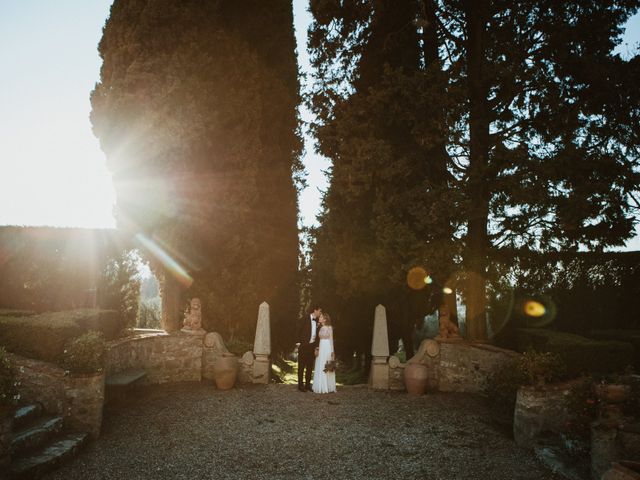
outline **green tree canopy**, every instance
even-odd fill
[[[624,25],[640,4],[637,0],[555,2],[406,0],[401,2],[316,0],[311,3],[314,17],[309,44],[317,76],[309,99],[318,118],[316,132],[321,152],[333,161],[331,184],[316,241],[313,268],[325,281],[318,283],[319,293],[346,300],[365,292],[374,304],[405,281],[402,273],[411,265],[422,264],[437,277],[445,278],[455,265],[463,271],[470,338],[484,339],[487,267],[490,250],[500,248],[532,249],[540,252],[585,249],[598,250],[622,244],[632,236],[638,210],[640,97],[634,86],[639,79],[639,57],[623,58],[615,53]]]
[[[185,296],[202,298],[204,328],[228,335],[252,339],[259,302],[270,302],[276,338],[286,342],[287,323],[294,320],[297,309],[297,263],[298,259],[296,181],[300,173],[297,107],[299,100],[291,5],[276,1],[215,2],[164,0],[114,1],[99,49],[103,62],[100,81],[92,95],[92,122],[113,174],[117,195],[117,218],[119,227],[151,240],[185,268],[194,283],[187,278]],[[163,271],[163,312],[168,328],[178,328],[183,303],[174,296],[176,279],[168,273],[167,264],[155,259],[156,267]]]

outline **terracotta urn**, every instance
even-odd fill
[[[428,367],[422,363],[416,362],[406,364],[404,372],[405,387],[409,394],[420,395],[424,394],[426,391],[428,383]]]
[[[213,370],[216,387],[221,390],[227,390],[233,388],[234,384],[235,384],[238,372],[238,357],[229,353],[224,353],[216,360]]]

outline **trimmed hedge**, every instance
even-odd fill
[[[529,329],[517,329],[517,340],[518,350],[522,352],[531,349],[542,352],[548,352],[557,353],[566,364],[568,375],[575,376],[585,373],[610,373],[622,371],[628,366],[634,364],[634,347],[629,343],[617,341],[597,340],[590,339],[574,334],[543,329]]]
[[[634,367],[640,369],[640,329],[609,329],[605,330],[592,330],[589,337],[599,340],[612,340],[629,343],[634,347],[635,353],[635,360]]]
[[[90,330],[96,330],[101,332],[109,339],[116,338],[120,328],[120,321],[118,312],[107,310],[92,310],[86,309],[42,314],[25,317],[0,317],[0,345],[4,345],[7,350],[22,356],[60,364],[65,345],[68,341]]]

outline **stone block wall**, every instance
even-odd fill
[[[150,384],[169,383],[187,381],[200,381],[202,377],[203,337],[198,335],[192,335],[181,333],[168,334],[164,332],[148,333],[114,341],[108,344],[106,359],[106,369],[107,375],[132,369],[144,369],[148,375],[140,382]]]
[[[489,375],[500,365],[519,355],[519,353],[485,344],[478,344],[461,341],[441,341],[438,366],[438,390],[445,392],[455,392],[478,393],[483,391]]]

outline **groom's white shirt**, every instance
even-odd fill
[[[313,316],[314,315],[310,315],[311,327],[311,335],[310,342],[308,343],[313,343],[315,342],[316,332],[316,327],[317,325]]]

